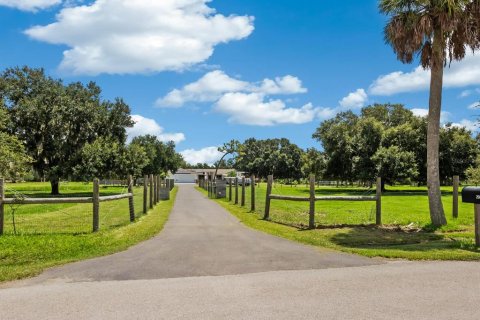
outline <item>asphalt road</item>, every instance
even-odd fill
[[[137,280],[200,276],[231,275],[283,270],[299,270],[368,265],[382,263],[381,261],[307,246],[252,230],[244,226],[223,208],[194,189],[193,185],[180,185],[176,201],[169,220],[164,229],[157,237],[133,247],[126,251],[105,257],[88,260],[48,270],[38,277],[28,280],[24,284],[33,284],[58,281],[67,282],[121,280]]]
[[[281,271],[230,276],[184,278],[150,280],[64,283],[0,290],[0,319],[103,319],[273,319],[277,320],[306,319],[390,319],[420,319],[424,320],[461,319],[480,319],[480,275],[478,263],[453,262],[425,263],[414,263],[402,262],[372,266],[311,270]]]
[[[124,252],[48,270],[38,277],[24,281],[7,284],[0,292],[0,319],[411,319],[480,319],[480,264],[473,262],[386,262],[304,246],[248,229],[214,202],[208,200],[190,186],[181,186],[169,221],[160,235]]]

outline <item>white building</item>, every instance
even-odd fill
[[[174,174],[170,174],[169,177],[170,179],[174,179],[176,183],[196,183],[201,180],[205,180],[207,179],[212,180],[215,173],[215,169],[180,169]],[[218,169],[217,176],[217,180],[222,180],[226,178],[229,174],[235,171],[234,169]]]

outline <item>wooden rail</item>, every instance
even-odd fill
[[[5,198],[2,202],[6,204],[74,204],[89,203],[93,203],[93,197],[72,197],[70,198]]]
[[[93,232],[99,231],[100,203],[125,199],[129,199],[129,208],[130,222],[135,220],[133,185],[133,179],[131,175],[128,178],[128,193],[124,194],[105,196],[100,196],[100,183],[99,179],[93,179],[93,191],[91,197],[75,197],[53,198],[24,198],[20,197],[16,198],[5,198],[5,180],[0,177],[0,235],[2,235],[4,230],[4,219],[5,205],[10,204],[93,204],[93,216],[92,218]],[[166,181],[161,184],[160,176],[144,176],[144,185],[143,214],[147,213],[148,204],[151,208],[160,201],[160,196],[161,186],[165,186],[169,193],[174,186],[174,181]],[[147,198],[148,193],[150,195],[148,203]]]
[[[315,196],[315,176],[310,177],[310,197],[303,197],[280,195],[272,194],[273,180],[273,176],[268,176],[267,185],[267,189],[264,219],[269,221],[270,215],[271,200],[280,200],[302,202],[310,202],[309,221],[309,228],[315,228],[315,202],[320,201],[346,201],[351,202],[356,201],[376,201],[376,224],[381,226],[381,188],[382,182],[381,178],[377,178],[376,192],[376,196]]]
[[[5,198],[2,202],[5,204],[77,204],[94,203],[94,197],[68,197],[66,198]],[[124,194],[107,196],[103,196],[99,197],[99,202],[106,202],[119,200],[128,198],[133,197],[133,193],[128,193]]]

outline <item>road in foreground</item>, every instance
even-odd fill
[[[282,271],[229,276],[183,278],[152,280],[63,283],[0,290],[0,318],[5,319],[190,319],[429,319],[478,319],[480,315],[480,264],[475,262],[400,262],[373,266],[312,270]]]

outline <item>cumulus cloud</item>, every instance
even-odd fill
[[[459,96],[461,98],[469,97],[469,96],[473,94],[473,90],[465,90],[461,92]]]
[[[160,1],[144,0],[97,0],[89,5],[79,5],[62,9],[56,18],[56,22],[45,26],[37,26],[26,30],[26,34],[37,40],[69,47],[64,53],[60,69],[77,74],[97,75],[101,73],[116,74],[147,73],[171,70],[183,70],[208,59],[213,53],[216,45],[248,37],[254,30],[253,17],[217,14],[215,10],[207,5],[210,0],[164,0]]]
[[[175,89],[169,92],[165,97],[161,98],[156,101],[156,106],[167,108],[174,108],[183,106],[186,102],[214,102],[221,98],[225,93],[239,92],[250,93],[255,92],[268,95],[287,95],[303,93],[307,92],[307,89],[303,88],[301,80],[296,77],[289,75],[282,77],[277,77],[274,79],[265,79],[260,83],[255,83],[238,80],[229,76],[219,69],[206,74],[198,80],[192,83],[186,85],[180,89]]]
[[[456,123],[452,123],[452,126],[459,127],[464,127],[468,130],[475,132],[478,130],[478,123],[467,119],[462,119],[460,122]]]
[[[359,89],[354,92],[350,93],[350,94],[339,101],[340,106],[345,109],[357,108],[361,108],[365,106],[365,105],[368,100],[368,96],[365,90],[363,89]]]
[[[426,117],[428,116],[429,110],[425,108],[413,108],[411,110],[414,115],[421,117]],[[447,123],[451,117],[451,113],[446,111],[442,111],[441,113],[441,117],[440,122],[443,124]]]
[[[0,6],[4,6],[13,8],[25,11],[35,11],[47,8],[61,3],[63,1],[61,0],[0,0]]]
[[[181,107],[187,102],[191,101],[200,102],[211,102],[217,100],[226,92],[235,92],[249,89],[250,83],[242,81],[230,77],[220,70],[216,70],[206,74],[198,80],[185,86],[181,89],[176,89],[170,92],[164,97],[157,100],[156,105],[160,107]]]
[[[183,157],[186,162],[190,164],[194,165],[198,163],[206,163],[210,165],[214,164],[216,161],[220,160],[224,153],[219,152],[217,147],[208,147],[198,150],[192,149],[188,149],[181,152],[180,153]]]
[[[411,72],[406,73],[399,71],[381,76],[371,84],[369,91],[372,95],[388,96],[400,93],[421,91],[429,89],[430,79],[430,70],[425,70],[419,66]],[[474,55],[470,53],[461,62],[452,62],[451,67],[445,69],[444,80],[444,87],[448,88],[459,87],[463,87],[480,84],[480,55]]]
[[[473,109],[478,109],[480,106],[480,102],[476,102],[471,104],[468,106],[468,109],[475,110]]]
[[[334,113],[334,109],[322,108],[316,108],[310,103],[298,108],[289,108],[282,99],[270,99],[269,96],[276,95],[293,95],[307,92],[299,78],[289,75],[272,79],[267,79],[257,82],[247,82],[229,76],[219,69],[206,74],[198,80],[186,85],[182,88],[170,91],[166,96],[157,100],[156,106],[166,108],[178,108],[189,102],[212,102],[214,111],[229,115],[229,122],[238,124],[262,126],[269,126],[283,124],[301,124],[310,122],[316,118],[321,118],[330,116]]]
[[[282,100],[267,100],[263,94],[255,93],[226,93],[215,105],[214,110],[229,115],[229,122],[239,124],[263,126],[269,126],[281,124],[301,124],[310,122],[323,113],[321,108],[314,108],[312,104],[307,104],[300,108],[288,108]]]
[[[274,80],[270,79],[264,79],[259,89],[253,86],[252,91],[260,92],[261,93],[273,95],[287,94],[293,94],[306,93],[307,89],[303,88],[302,83],[299,78],[289,75],[282,77],[276,77]]]
[[[132,115],[132,119],[136,124],[131,128],[127,128],[128,142],[130,142],[133,138],[144,135],[152,135],[158,137],[159,141],[166,142],[172,141],[176,143],[180,143],[186,139],[185,135],[182,133],[165,133],[163,128],[153,119],[146,118],[140,115]]]

